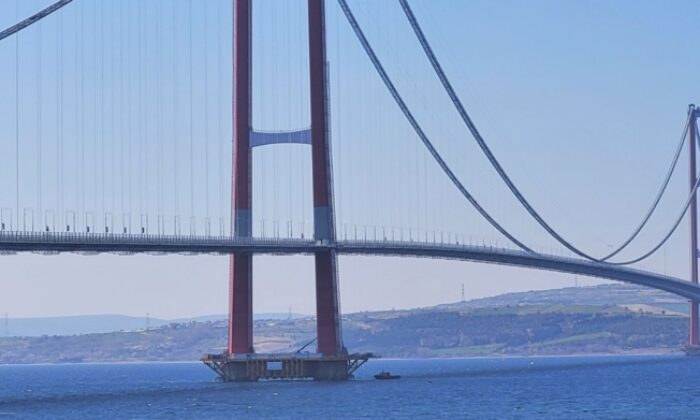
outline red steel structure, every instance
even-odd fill
[[[251,21],[252,15],[251,0],[234,0],[233,68],[233,168],[232,172],[233,222],[234,236],[239,237],[252,237],[252,191],[251,187],[252,173],[252,156],[250,144],[251,121],[251,81],[252,75],[251,62]],[[252,253],[235,253],[230,258],[230,277],[228,353],[232,354],[253,353],[252,324]]]
[[[308,0],[309,56],[311,118],[311,135],[314,213],[314,236],[317,241],[335,243],[334,209],[333,205],[331,156],[328,115],[329,111],[325,41],[325,13],[323,0]],[[252,237],[251,154],[250,134],[252,129],[251,116],[251,19],[252,15],[251,0],[234,0],[234,92],[233,115],[234,126],[233,169],[233,213],[234,235],[238,237]],[[345,354],[340,326],[338,289],[337,258],[335,251],[324,251],[315,253],[317,325],[318,352],[326,356]],[[252,335],[252,254],[237,253],[231,256],[230,271],[230,306],[228,355],[254,353]]]
[[[330,144],[329,109],[327,85],[327,69],[325,39],[325,13],[324,0],[308,0],[309,58],[311,118],[311,130],[315,240],[335,242],[334,210],[333,205],[331,156]],[[342,341],[339,317],[339,305],[337,273],[337,257],[334,251],[315,253],[317,328],[318,351],[325,355],[335,355],[344,352]]]
[[[694,105],[690,105],[688,122],[689,126],[689,154],[690,158],[689,167],[689,171],[690,193],[693,193],[697,181],[696,166],[696,155],[697,121],[699,112]],[[697,229],[697,196],[693,196],[691,200],[690,209],[690,277],[692,283],[698,284],[698,258]],[[698,346],[698,301],[691,299],[689,311],[690,315],[689,326],[689,346],[692,348]]]

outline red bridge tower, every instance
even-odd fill
[[[230,310],[227,354],[221,355],[209,355],[202,359],[226,381],[249,380],[272,377],[279,378],[307,378],[337,380],[348,379],[354,371],[372,355],[348,355],[342,341],[339,308],[337,257],[334,250],[315,253],[315,280],[317,323],[317,353],[312,357],[255,354],[253,346],[252,274],[253,255],[249,253],[238,253],[230,256]],[[311,138],[314,214],[314,240],[334,244],[336,240],[334,214],[330,135],[325,30],[325,13],[324,0],[308,0],[309,63],[310,83]],[[252,72],[251,23],[252,11],[251,0],[234,0],[234,19],[233,142],[232,219],[235,237],[252,238],[252,199],[251,180],[252,176],[251,141],[252,126],[251,89]],[[268,369],[268,362],[276,362],[277,370]]]

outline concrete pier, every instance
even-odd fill
[[[377,357],[370,353],[327,356],[318,353],[308,354],[264,354],[251,353],[247,354],[239,354],[232,356],[224,354],[205,355],[201,360],[218,374],[220,380],[226,382],[246,382],[262,380],[292,380],[309,379],[323,381],[345,381],[353,378],[353,373],[371,358]]]

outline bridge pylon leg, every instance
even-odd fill
[[[333,251],[321,253],[315,254],[316,288],[317,334],[317,344],[318,352],[326,356],[336,356],[345,352],[342,342],[338,297],[337,268],[337,257]]]
[[[228,354],[242,354],[253,353],[253,327],[252,304],[252,254],[235,254],[230,257],[230,283],[228,347]]]
[[[233,42],[234,46],[233,115],[233,166],[232,170],[233,228],[235,237],[248,238],[252,237],[252,193],[251,189],[252,165],[250,142],[251,121],[251,19],[252,15],[251,0],[234,0],[234,9]],[[253,353],[252,270],[253,254],[239,253],[230,257],[230,278],[228,355]]]
[[[698,347],[698,301],[693,301],[691,300],[689,304],[690,305],[689,318],[689,347]]]
[[[697,181],[696,160],[697,121],[700,111],[692,103],[689,107],[688,129],[689,137],[688,141],[689,151],[689,176],[690,192],[693,192]],[[697,214],[697,196],[693,196],[691,200],[689,212],[690,216],[690,279],[692,283],[698,284],[698,267]],[[700,347],[698,347],[698,301],[690,301],[689,314],[689,340],[686,353],[690,355],[700,355]]]
[[[336,239],[332,187],[332,166],[331,162],[329,112],[325,36],[325,9],[324,0],[308,0],[309,55],[312,159],[314,210],[314,236],[316,240],[334,244]],[[318,352],[326,356],[334,356],[345,353],[342,341],[339,310],[337,259],[334,251],[315,253]]]

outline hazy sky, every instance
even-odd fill
[[[185,232],[192,217],[199,234],[208,218],[215,232],[221,219],[228,231],[230,151],[230,1],[193,0],[191,20],[188,1],[113,1],[77,0],[62,12],[15,39],[0,42],[0,123],[0,146],[5,164],[0,169],[0,206],[16,220],[17,206],[61,226],[74,214],[80,224],[119,229],[128,213],[134,230],[147,214],[151,232],[160,222],[171,230],[176,214]],[[694,1],[503,1],[413,0],[414,10],[464,102],[503,165],[534,204],[566,236],[598,256],[622,241],[638,223],[654,196],[672,156],[690,102],[699,102],[697,23]],[[378,227],[419,236],[448,231],[490,243],[506,244],[468,208],[439,173],[383,89],[334,1],[326,2],[336,199],[339,236]],[[227,312],[228,259],[210,256],[52,256],[26,255],[0,257],[0,311],[12,317],[101,313],[181,317]],[[465,184],[503,223],[537,247],[558,250],[510,197],[465,130],[428,65],[396,1],[349,1],[407,102]],[[383,258],[340,257],[342,311],[413,307],[458,300],[463,282],[467,299],[505,292],[574,285],[574,276],[461,262]],[[254,127],[262,131],[308,127],[305,10],[303,1],[254,0]],[[254,154],[255,232],[285,231],[289,220],[294,235],[310,235],[310,151],[302,146],[257,149]],[[256,312],[314,312],[312,261],[310,257],[264,257],[255,258],[254,303]],[[687,185],[687,164],[683,158],[665,201],[629,257],[646,250],[658,240],[682,206]],[[687,276],[686,225],[644,268]],[[16,5],[24,16],[50,1],[0,1],[0,28],[15,21]],[[19,120],[20,180],[16,179],[16,116]],[[63,134],[64,168],[57,166],[59,125]],[[21,93],[19,103],[14,97],[18,67]],[[41,161],[36,158],[37,144],[43,147]],[[578,278],[580,285],[599,281]]]

